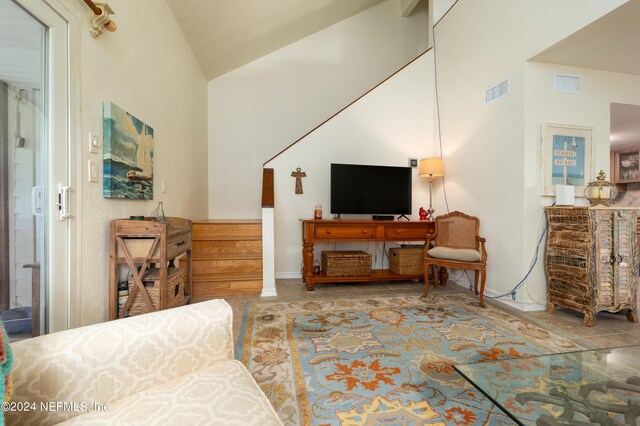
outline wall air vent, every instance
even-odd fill
[[[503,80],[498,83],[491,86],[485,90],[485,103],[488,103],[498,99],[506,96],[510,94],[511,88],[511,81],[510,77]]]
[[[581,80],[580,76],[554,73],[553,76],[553,92],[570,93],[576,94],[581,92]]]

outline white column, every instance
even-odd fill
[[[262,248],[263,284],[261,297],[277,296],[275,281],[275,241],[274,218],[274,208],[262,208]]]

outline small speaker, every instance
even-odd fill
[[[560,206],[564,205],[565,206],[573,206],[575,203],[575,187],[571,185],[566,185],[558,184],[555,185],[556,193],[556,205]]]
[[[375,220],[394,220],[394,216],[392,215],[372,215],[372,219]]]

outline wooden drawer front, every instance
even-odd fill
[[[133,259],[144,259],[147,255],[153,243],[154,238],[124,238],[123,240],[127,250]],[[118,246],[119,262],[124,263],[126,260],[124,253],[120,246]],[[160,246],[159,244],[152,256],[155,257],[159,257]]]
[[[175,235],[168,239],[167,244],[167,259],[171,259],[185,252],[191,248],[191,233],[181,233],[183,234]]]
[[[261,294],[262,288],[262,280],[245,280],[243,281],[230,281],[194,282],[193,287],[193,298],[222,296],[237,295],[244,295]]]
[[[385,226],[385,239],[390,240],[394,239],[403,240],[415,239],[424,240],[432,231],[424,227],[417,227],[397,225],[390,226]]]
[[[200,275],[239,273],[262,273],[262,259],[242,260],[235,259],[233,260],[194,260],[192,263],[192,271],[195,279]]]
[[[339,225],[316,225],[314,238],[317,240],[354,240],[369,239],[371,240],[376,239],[376,225],[371,225],[353,226],[347,225],[343,226]]]
[[[262,224],[258,223],[247,223],[219,224],[195,223],[193,225],[193,240],[261,240],[262,236]]]
[[[162,233],[162,225],[157,222],[149,220],[117,220],[115,224],[115,230],[117,234],[122,235],[136,236],[137,235],[147,237],[151,235],[156,235]]]
[[[262,251],[262,240],[252,240],[234,241],[230,240],[216,241],[210,241],[202,240],[193,242],[193,255],[194,259],[212,259],[230,257],[261,257]]]
[[[592,292],[588,283],[570,282],[551,278],[549,281],[549,301],[575,310],[581,311],[585,308],[589,308],[595,305],[595,301],[591,297]]]

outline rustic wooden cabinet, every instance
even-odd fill
[[[552,314],[557,305],[584,313],[583,326],[595,326],[596,313],[602,311],[617,312],[624,311],[629,321],[638,322],[636,296],[640,266],[637,234],[640,208],[578,207],[558,207],[545,207],[548,223],[548,232],[546,250],[546,270],[549,292],[547,311]]]
[[[142,297],[142,301],[149,311],[160,310],[170,307],[167,302],[175,299],[172,294],[167,294],[166,290],[168,279],[175,271],[175,260],[179,257],[178,263],[184,278],[184,297],[180,298],[179,304],[188,304],[191,296],[192,243],[191,238],[192,221],[186,219],[169,217],[169,226],[150,220],[138,220],[118,219],[110,222],[109,309],[109,320],[126,315],[139,293]],[[120,267],[126,267],[130,275],[131,289],[122,311],[118,314],[118,284],[122,277]],[[152,301],[143,283],[147,277],[158,282],[158,301]]]

